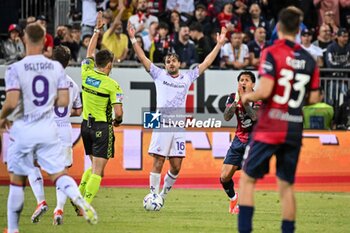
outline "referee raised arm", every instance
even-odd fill
[[[114,138],[113,126],[119,126],[122,121],[123,112],[122,105],[123,93],[118,83],[108,76],[109,75],[113,65],[114,54],[107,50],[101,50],[94,55],[99,33],[103,26],[102,16],[102,12],[99,12],[97,18],[96,25],[94,32],[87,50],[87,55],[86,59],[82,61],[81,70],[82,68],[82,87],[83,109],[83,121],[81,125],[81,132],[86,154],[89,155],[92,162],[92,167],[86,170],[82,177],[79,189],[85,200],[91,203],[94,197],[99,190],[100,184],[108,159],[114,157]],[[112,111],[114,110],[115,119],[112,118]]]

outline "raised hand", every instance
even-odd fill
[[[136,31],[133,25],[129,22],[128,23],[127,28],[128,34],[130,38],[134,38],[135,37],[135,33]]]
[[[8,130],[11,126],[10,120],[9,122],[7,119],[0,119],[0,129],[5,129],[5,131],[9,131]]]
[[[103,15],[102,11],[99,11],[97,15],[96,22],[96,27],[97,29],[101,29],[104,25],[105,23],[102,16]]]
[[[224,45],[226,41],[226,37],[227,29],[224,27],[221,28],[221,33],[219,33],[221,34],[217,33],[217,43],[221,45]]]
[[[239,82],[238,87],[238,91],[237,91],[240,97],[241,96],[245,93],[244,92],[243,87]]]

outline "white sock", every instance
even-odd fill
[[[54,211],[55,212],[59,209],[63,211],[64,207],[65,204],[67,199],[67,195],[62,192],[58,187],[56,187],[56,191],[57,205]]]
[[[235,193],[234,197],[233,197],[229,199],[233,201],[236,200],[238,195]]]
[[[45,200],[44,186],[43,179],[40,169],[37,167],[36,166],[34,170],[33,168],[33,172],[31,172],[28,176],[29,183],[32,189],[34,195],[36,199],[38,204]]]
[[[165,200],[166,196],[171,189],[175,182],[176,182],[176,177],[177,179],[178,175],[173,175],[170,171],[169,169],[168,171],[164,178],[164,183],[162,191],[160,194]]]
[[[67,196],[74,201],[79,197],[81,197],[78,187],[75,181],[71,177],[67,175],[63,175],[58,178],[55,183],[58,188]]]
[[[160,183],[161,175],[160,173],[156,173],[150,172],[150,193],[154,193],[158,194],[159,192]]]
[[[23,208],[24,200],[24,187],[21,186],[11,185],[9,187],[9,193],[7,205],[8,228],[8,232],[14,232],[19,229],[19,220],[20,214]]]

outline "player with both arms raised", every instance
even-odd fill
[[[226,28],[222,28],[221,33],[217,35],[217,44],[204,60],[204,61],[195,68],[187,72],[179,72],[180,62],[178,55],[174,53],[168,54],[165,58],[165,69],[161,69],[155,66],[145,55],[142,49],[137,43],[135,36],[135,29],[129,23],[128,28],[128,33],[134,49],[139,59],[145,68],[150,74],[155,83],[157,92],[157,109],[165,109],[170,111],[177,108],[185,109],[185,102],[190,85],[211,65],[225,41]],[[177,178],[181,168],[182,161],[185,156],[185,136],[183,132],[157,132],[153,131],[149,152],[153,157],[153,166],[150,175],[150,192],[156,195],[159,191],[161,172],[166,158],[168,158],[170,163],[170,168],[166,175],[165,174],[163,189],[160,195],[164,198],[173,186]]]

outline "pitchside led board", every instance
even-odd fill
[[[186,187],[220,187],[218,181],[224,156],[233,138],[236,124],[235,119],[225,123],[222,117],[228,95],[237,89],[237,77],[239,71],[210,71],[205,71],[205,77],[200,77],[191,87],[187,98],[186,109],[181,110],[181,117],[185,117],[190,127],[186,134],[186,157],[181,172],[181,176],[177,183]],[[152,164],[152,160],[147,154],[152,130],[157,128],[161,123],[162,116],[155,111],[156,101],[155,87],[152,78],[143,68],[118,68],[112,70],[111,77],[118,81],[125,94],[123,102],[124,114],[122,127],[115,128],[116,141],[115,145],[116,151],[115,158],[108,163],[103,181],[105,185],[141,186],[147,186],[149,174]],[[323,190],[327,188],[334,190],[350,190],[350,152],[349,148],[350,142],[350,132],[344,131],[305,131],[297,180],[303,189],[310,189]],[[90,165],[84,154],[83,144],[80,135],[80,127],[77,123],[73,128],[74,154],[74,165],[69,171],[75,178],[79,179],[84,169]],[[79,86],[81,86],[80,67],[68,67],[67,72]],[[5,98],[4,79],[5,67],[0,67],[0,89],[1,107]],[[9,136],[5,134],[2,141],[2,149],[1,162],[6,159],[6,150]],[[0,183],[8,180],[5,164],[0,163]],[[261,184],[268,185],[275,182],[273,167],[270,174]],[[73,122],[79,123],[81,118],[72,118]]]

